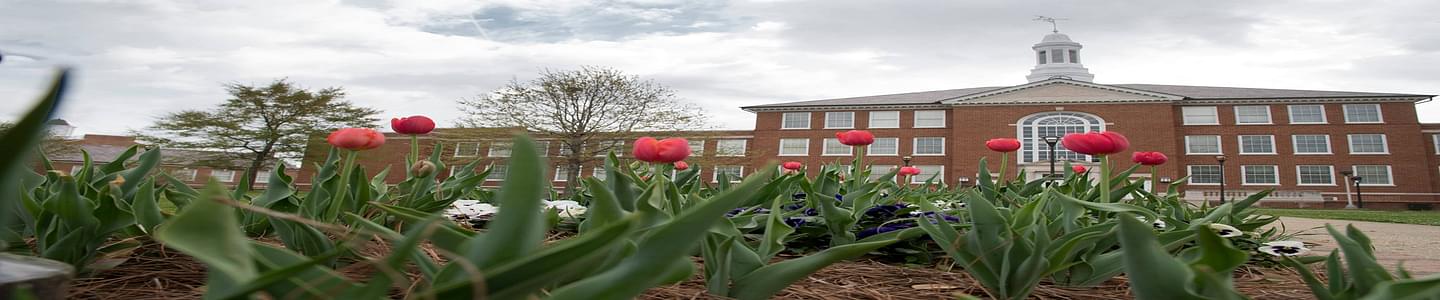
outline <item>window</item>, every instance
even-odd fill
[[[595,152],[596,152],[595,157],[607,157],[611,151],[615,152],[618,157],[623,157],[625,153],[624,148],[624,141],[618,140],[605,140],[598,143]]]
[[[1186,106],[1182,108],[1182,117],[1184,125],[1219,125],[1217,108],[1214,106]]]
[[[869,116],[869,128],[899,128],[899,111],[872,111],[868,112]]]
[[[1386,138],[1384,134],[1350,134],[1348,136],[1351,154],[1388,154],[1388,147],[1386,142]]]
[[[510,142],[492,142],[487,155],[489,157],[509,157],[511,153],[511,146],[512,146]]]
[[[573,154],[574,152],[569,142],[561,142],[559,148],[559,155],[564,156],[568,156]]]
[[[1051,55],[1050,63],[1064,63],[1063,52],[1061,51],[1050,51]]]
[[[826,115],[825,124],[824,128],[829,129],[845,129],[854,128],[854,112],[827,112]]]
[[[1278,185],[1278,167],[1271,165],[1245,165],[1240,167],[1242,167],[1243,179],[1242,184],[1249,185]]]
[[[486,178],[487,181],[501,181],[505,178],[508,173],[508,165],[502,164],[490,164],[490,172]]]
[[[1334,185],[1334,177],[1333,166],[1327,165],[1297,165],[1297,181],[1298,185]]]
[[[1434,145],[1435,153],[1440,156],[1440,134],[1435,134],[1433,135],[1432,136],[1432,142]]]
[[[1288,105],[1290,124],[1323,124],[1327,123],[1323,105]]]
[[[712,181],[717,183],[722,175],[729,179],[730,182],[740,182],[743,178],[743,166],[726,165],[724,166],[716,166],[713,176]]]
[[[1270,135],[1239,135],[1240,154],[1276,154],[1274,143],[1274,136]]]
[[[780,144],[779,155],[784,156],[804,156],[808,155],[808,139],[780,139]]]
[[[913,155],[944,155],[944,150],[945,146],[944,143],[945,137],[916,137],[914,141],[912,152]]]
[[[1235,106],[1234,108],[1235,112],[1236,124],[1272,124],[1270,116],[1269,106],[1259,105],[1254,106]]]
[[[746,148],[747,140],[737,139],[728,139],[726,140],[718,140],[716,148],[716,156],[744,156],[746,153]]]
[[[827,156],[846,156],[853,155],[852,153],[853,147],[840,143],[839,139],[835,138],[827,138],[823,140],[823,144],[822,155]]]
[[[883,176],[896,169],[898,167],[895,165],[871,165],[869,178],[871,181],[880,179]]]
[[[1294,135],[1292,137],[1295,154],[1331,154],[1330,140],[1328,135]]]
[[[457,142],[455,150],[453,157],[474,157],[479,155],[479,151],[480,147],[478,142]]]
[[[557,166],[555,169],[555,174],[552,181],[563,182],[568,181],[569,176],[568,172],[568,168],[565,166]]]
[[[1049,145],[1043,141],[1046,136],[1062,137],[1070,133],[1081,133],[1093,131],[1103,131],[1104,121],[1095,116],[1081,113],[1067,112],[1054,112],[1029,116],[1018,122],[1018,134],[1023,145],[1020,151],[1020,158],[1022,162],[1050,161]],[[1087,155],[1069,151],[1057,142],[1055,152],[1055,161],[1099,161]]]
[[[70,168],[69,175],[74,176],[84,170],[84,166],[82,165],[75,165]]]
[[[1379,104],[1345,104],[1343,107],[1346,123],[1382,123],[1383,121]]]
[[[1222,154],[1222,150],[1220,140],[1220,136],[1216,135],[1211,135],[1207,136],[1185,136],[1186,146],[1186,154],[1196,155],[1197,154]]]
[[[255,176],[254,182],[258,184],[263,184],[268,183],[272,172],[275,172],[272,170],[263,170],[265,171],[258,172]]]
[[[910,177],[911,183],[924,183],[933,179],[932,182],[939,183],[944,182],[945,179],[943,173],[944,169],[944,165],[916,165],[915,167],[920,170],[920,174],[916,175]]]
[[[867,155],[872,156],[891,156],[898,155],[898,138],[876,138],[874,142],[867,147]]]
[[[196,180],[197,170],[195,169],[183,168],[181,169],[176,169],[169,171],[170,175],[181,181],[192,181]]]
[[[1079,63],[1078,52],[1077,50],[1068,50],[1069,59],[1069,63]]]
[[[1189,183],[1195,185],[1218,185],[1221,181],[1221,169],[1219,165],[1188,165]]]
[[[1037,52],[1037,64],[1045,64],[1046,62],[1046,52],[1048,51],[1041,51]]]
[[[227,183],[234,182],[235,178],[236,172],[232,170],[210,170],[210,177],[219,181]]]
[[[810,129],[810,113],[806,112],[799,112],[795,113],[783,113],[782,118],[782,124],[781,129]]]
[[[914,128],[941,128],[945,127],[945,111],[935,110],[931,110],[927,111],[914,111]]]
[[[544,157],[548,157],[549,155],[548,148],[549,150],[550,141],[546,140],[542,140],[538,141],[535,141],[536,150],[538,151],[539,156]]]
[[[599,180],[604,180],[608,178],[608,173],[603,166],[597,166],[592,168],[591,176]]]
[[[1355,176],[1361,177],[1360,185],[1369,185],[1388,186],[1393,185],[1391,169],[1389,165],[1356,165],[1351,167]]]
[[[704,151],[704,140],[688,140],[688,145],[691,150],[693,156],[702,156]]]

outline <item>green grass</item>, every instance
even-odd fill
[[[1259,209],[1260,213],[1265,214],[1286,217],[1284,216],[1307,218],[1345,220],[1396,223],[1424,225],[1440,226],[1440,212],[1434,211],[1389,211],[1355,210],[1338,209],[1328,210],[1304,209]]]

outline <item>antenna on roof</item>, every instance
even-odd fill
[[[1047,22],[1052,24],[1052,33],[1058,33],[1058,21],[1065,20],[1070,20],[1067,18],[1056,18],[1037,15],[1033,21]]]

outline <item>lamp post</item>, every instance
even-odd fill
[[[1060,136],[1051,135],[1042,137],[1043,141],[1048,145],[1049,156],[1048,154],[1049,168],[1049,172],[1046,177],[1053,179],[1056,173],[1055,156],[1055,147],[1057,143],[1059,143],[1062,137]]]
[[[1351,193],[1351,184],[1345,184],[1347,204],[1345,208],[1350,209],[1356,209],[1353,196]],[[1345,170],[1339,173],[1347,180],[1352,180],[1353,171]]]
[[[1224,163],[1227,158],[1223,155],[1219,155],[1215,157],[1219,165],[1220,197],[1220,204],[1225,204],[1225,167]]]
[[[1354,176],[1350,178],[1353,182],[1355,191],[1355,203],[1357,208],[1363,209],[1363,196],[1361,191],[1360,186],[1362,182],[1362,176]]]
[[[910,156],[903,156],[902,159],[905,167],[906,166],[910,166],[911,164],[912,157]]]

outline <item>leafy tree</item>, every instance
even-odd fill
[[[230,160],[244,160],[249,162],[247,175],[252,183],[255,175],[267,162],[274,162],[278,159],[300,158],[310,137],[345,127],[373,127],[378,120],[375,116],[378,110],[354,105],[343,99],[345,94],[342,88],[334,87],[317,90],[306,89],[284,79],[278,79],[266,85],[258,86],[232,83],[225,86],[231,98],[211,110],[186,110],[167,114],[159,118],[148,129],[149,133],[136,133],[144,140],[171,148],[224,151]]]
[[[544,135],[559,138],[559,144],[571,151],[561,153],[560,163],[566,166],[568,191],[578,186],[580,167],[598,161],[600,157],[612,150],[619,151],[611,141],[630,136],[633,132],[696,129],[706,127],[706,117],[698,107],[681,101],[675,95],[674,90],[654,82],[610,68],[586,66],[578,70],[564,71],[543,70],[538,78],[528,81],[513,80],[503,87],[472,99],[461,99],[458,104],[465,115],[459,125],[466,127],[516,127]]]

